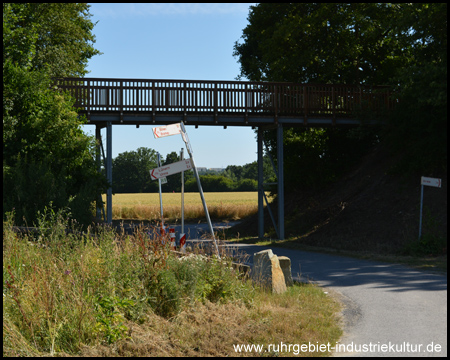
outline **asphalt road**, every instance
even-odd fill
[[[332,296],[338,298],[344,305],[343,314],[344,334],[339,343],[340,348],[334,352],[334,356],[447,356],[447,276],[416,270],[400,265],[364,260],[332,255],[272,247],[274,254],[291,258],[292,278],[301,281],[308,281],[316,283]],[[187,224],[185,230],[189,243],[208,243],[208,240],[196,240],[209,231],[208,224]],[[227,247],[232,247],[234,252],[238,252],[247,263],[252,263],[253,254],[270,247],[228,243]],[[219,231],[233,223],[214,223],[214,230]],[[182,226],[175,226],[177,234]],[[336,348],[336,344],[329,345]]]
[[[344,335],[339,344],[348,352],[335,351],[333,356],[447,356],[447,276],[415,270],[404,266],[331,255],[272,247],[273,254],[287,256],[291,259],[292,275],[298,280],[315,282],[331,295],[338,297],[343,303]],[[252,262],[252,254],[269,247],[250,245],[239,245],[238,250],[251,255],[248,262]]]

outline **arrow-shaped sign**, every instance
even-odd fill
[[[180,123],[170,125],[153,128],[153,133],[155,138],[165,137],[168,136],[180,134],[181,130]]]
[[[150,175],[152,180],[156,180],[157,179],[175,174],[184,171],[192,169],[192,166],[191,159],[186,159],[178,162],[163,166],[150,170]]]
[[[421,185],[423,185],[435,187],[441,187],[441,179],[437,178],[435,178],[423,177],[422,175],[421,180]]]

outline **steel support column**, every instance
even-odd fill
[[[278,201],[278,220],[279,240],[283,240],[285,235],[284,226],[284,182],[283,149],[283,129],[282,124],[278,124],[277,129],[277,156],[278,178],[278,193],[277,197]]]
[[[97,123],[95,130],[95,136],[97,144],[96,149],[96,163],[98,172],[101,172],[101,128]],[[99,222],[101,218],[101,214],[103,206],[101,202],[102,201],[101,196],[102,195],[99,195],[100,199],[97,199],[96,206],[96,218]]]
[[[106,172],[107,180],[109,184],[107,191],[107,223],[112,224],[112,123],[109,121],[106,128],[107,136],[107,151],[106,168]]]
[[[263,173],[263,129],[260,127],[258,127],[257,138],[257,143],[258,175],[258,236],[261,240],[264,236],[264,202],[263,196],[264,198]]]

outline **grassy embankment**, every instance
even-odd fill
[[[9,220],[3,224],[3,356],[37,356],[70,355],[93,356],[235,356],[234,344],[264,344],[263,354],[252,351],[243,355],[278,355],[274,353],[264,353],[269,344],[317,344],[335,343],[341,334],[338,317],[340,305],[315,285],[297,284],[281,295],[274,295],[245,279],[231,267],[229,260],[221,261],[192,254],[181,260],[160,243],[160,239],[141,228],[132,235],[118,235],[109,228],[102,228],[83,234],[65,231],[70,227],[62,215],[50,212],[42,216],[39,234],[29,235],[16,235]],[[327,355],[317,352],[300,355]],[[292,355],[292,352],[281,352],[279,355]]]
[[[221,220],[237,220],[256,213],[258,208],[257,201],[257,192],[213,192],[209,193],[205,193],[205,200],[207,204],[209,213],[212,219]],[[113,219],[159,220],[160,215],[160,202],[158,193],[146,193],[138,194],[119,194],[113,195]],[[181,193],[163,193],[163,212],[166,220],[175,221],[181,218]],[[185,208],[184,212],[186,220],[193,220],[204,219],[205,216],[201,199],[199,193],[185,193]],[[103,201],[106,201],[106,196],[103,194]]]

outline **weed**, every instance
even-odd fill
[[[269,341],[267,323],[258,324],[253,328],[255,316],[246,315],[254,311],[265,314],[286,310],[288,305],[272,310],[265,308],[277,299],[261,292],[235,270],[225,252],[220,259],[207,255],[200,249],[194,249],[195,253],[180,258],[170,251],[168,237],[160,235],[158,227],[139,228],[131,235],[117,235],[111,227],[101,226],[82,234],[73,232],[62,212],[53,211],[51,205],[39,217],[39,241],[28,236],[14,233],[11,215],[4,223],[3,244],[3,356],[89,355],[86,349],[107,348],[107,354],[140,355],[232,354],[231,341],[237,341],[244,333],[247,340],[254,330],[263,341]],[[151,342],[154,349],[159,349],[170,343],[164,350],[149,351],[138,347],[141,334],[147,334],[144,346]],[[311,312],[317,315],[326,310],[318,309]],[[273,325],[277,318],[267,314]],[[230,325],[230,338],[225,334]],[[303,316],[303,311],[297,311],[297,316]],[[326,323],[320,333],[327,331]],[[278,335],[271,333],[270,340]],[[302,309],[308,306],[302,301]],[[318,300],[316,294],[311,301]],[[288,326],[295,326],[295,321]]]
[[[97,312],[96,319],[97,319],[96,330],[104,335],[107,343],[110,344],[126,337],[125,333],[129,330],[124,324],[124,317],[121,312],[134,305],[133,301],[129,299],[121,299],[117,297],[99,297],[94,305]]]

